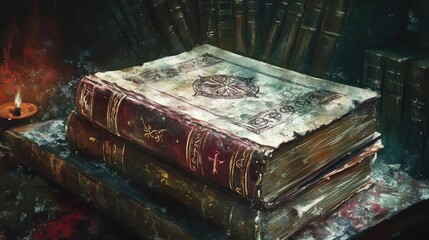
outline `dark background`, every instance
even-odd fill
[[[34,118],[28,119],[26,123],[65,117],[74,106],[75,90],[80,79],[83,75],[100,71],[117,69],[142,64],[155,58],[170,55],[169,46],[159,39],[162,50],[145,55],[138,55],[126,34],[115,19],[106,1],[100,0],[83,1],[65,0],[0,0],[0,104],[13,100],[17,88],[22,86],[23,100],[38,105],[39,110]],[[334,81],[358,87],[362,79],[363,59],[364,50],[368,48],[386,48],[402,44],[409,45],[418,50],[425,51],[429,48],[429,0],[353,0],[344,31],[329,72],[328,79]],[[0,130],[15,125],[3,120],[0,124]],[[424,223],[407,231],[408,234],[417,230],[423,230],[423,224],[428,224],[426,219]],[[22,179],[15,182],[22,185]],[[4,154],[1,154],[0,159],[4,159]],[[146,49],[149,53],[152,49]],[[408,166],[402,166],[405,170]]]

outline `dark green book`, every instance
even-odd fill
[[[398,50],[386,52],[384,56],[385,66],[384,77],[382,87],[382,91],[381,120],[383,124],[382,129],[382,134],[384,137],[385,151],[384,151],[389,161],[393,163],[398,163],[401,158],[401,147],[402,149],[401,138],[403,137],[404,127],[407,127],[403,124],[404,112],[404,97],[406,81],[412,62],[416,60],[416,54],[407,49],[398,49]]]
[[[0,136],[0,140],[9,147],[13,154],[14,160],[55,184],[59,185],[88,201],[100,210],[108,214],[143,239],[226,239],[226,235],[201,219],[182,208],[178,208],[167,199],[159,198],[142,188],[131,185],[128,179],[123,178],[108,168],[90,161],[86,158],[71,149],[66,139],[66,119],[59,119],[22,126],[5,131]]]
[[[148,55],[150,60],[156,59],[164,55],[164,48],[160,42],[160,35],[149,16],[147,10],[142,1],[138,0],[123,0],[119,1],[120,5],[125,16],[127,16],[128,21],[139,44],[143,46],[144,53]]]
[[[333,58],[339,46],[339,42],[343,33],[343,29],[348,15],[350,5],[352,0],[328,0],[326,6],[316,46],[315,52],[313,56],[309,72],[310,75],[321,78],[328,78],[329,71],[333,62]]]
[[[192,49],[195,43],[188,23],[181,5],[179,4],[178,0],[166,0],[171,16],[174,22],[180,36],[183,44],[185,48],[185,50],[189,50]]]
[[[363,66],[363,70],[362,81],[360,87],[368,89],[381,93],[382,87],[382,83],[384,75],[384,54],[392,49],[365,49],[364,52]]]
[[[324,9],[326,4],[326,0],[308,0],[305,8],[300,27],[298,33],[293,50],[288,68],[303,73],[307,73],[310,68],[311,63],[312,59],[316,46],[320,28],[322,22]]]
[[[247,0],[246,9],[246,29],[247,51],[247,55],[255,59],[259,58],[260,49],[261,45],[261,41],[263,34],[263,30],[261,27],[261,10],[260,12],[261,0]]]
[[[233,4],[231,0],[215,0],[215,2],[217,13],[217,37],[218,41],[217,42],[217,46],[225,50],[233,51],[234,47],[234,23],[233,8]]]
[[[262,39],[265,39],[270,29],[267,27],[271,25],[271,24],[274,14],[279,5],[281,0],[257,0],[260,1],[261,6],[261,25],[263,26],[262,35]]]
[[[403,141],[403,149],[404,151],[403,164],[405,168],[410,169],[410,174],[417,177],[429,176],[429,166],[428,159],[423,158],[424,151],[427,143],[428,134],[429,97],[429,58],[426,58],[413,63],[410,69],[406,84],[406,90],[404,100],[404,124],[407,129],[402,139]]]
[[[150,0],[148,1],[144,1],[147,5],[150,15],[158,29],[160,30],[167,47],[167,54],[171,55],[180,53],[186,50],[182,42],[182,40],[176,28],[174,21],[170,15],[166,0]]]
[[[234,43],[234,52],[243,55],[246,53],[246,26],[245,5],[245,0],[232,0],[234,5],[233,4],[234,26],[234,37],[233,35]]]
[[[145,52],[143,48],[145,44],[141,41],[141,39],[136,38],[136,37],[132,28],[127,20],[127,16],[125,16],[122,10],[119,5],[119,1],[109,0],[107,2],[109,9],[112,14],[119,29],[119,30],[124,38],[128,41],[137,57],[140,60],[145,60],[149,58]]]
[[[199,31],[202,43],[207,43],[212,45],[216,45],[217,41],[217,13],[215,4],[214,0],[198,0],[198,21]]]
[[[385,65],[384,56],[388,51],[391,51],[391,49],[365,49],[364,53],[363,64],[363,71],[361,84],[358,86],[360,87],[378,92],[380,94],[380,98],[377,103],[376,107],[377,127],[378,131],[382,132],[381,131],[383,124],[381,117],[382,108],[382,87],[384,76]]]
[[[264,25],[266,26],[270,26],[268,31],[266,34],[264,42],[264,47],[262,57],[261,56],[262,61],[268,61],[271,57],[272,51],[273,51],[282,25],[288,9],[289,1],[290,0],[282,0],[279,7],[277,8],[276,9],[272,19],[269,25]]]
[[[195,43],[198,43],[200,40],[198,30],[199,25],[198,16],[198,7],[197,0],[178,0],[178,1],[182,8],[190,30]]]
[[[288,65],[295,41],[304,11],[307,0],[291,0],[289,5],[279,39],[279,40],[271,57],[270,63],[283,67],[289,66]]]

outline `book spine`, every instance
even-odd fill
[[[214,0],[198,0],[198,13],[199,29],[202,43],[208,43],[212,45],[216,45],[217,39],[217,15]]]
[[[89,76],[82,79],[78,87],[76,100],[77,110],[81,115],[116,135],[128,140],[148,150],[157,154],[166,160],[173,162],[190,172],[207,180],[232,191],[243,198],[258,202],[256,181],[265,159],[264,153],[266,150],[255,144],[239,139],[234,138],[226,133],[219,132],[209,127],[204,123],[188,121],[184,118],[175,115],[174,111],[160,106],[141,97],[137,100],[132,93],[121,90],[110,84],[101,85],[89,79],[94,76]]]
[[[319,35],[317,40],[315,52],[312,60],[309,72],[310,75],[321,78],[329,78],[329,71],[337,48],[339,43],[349,10],[350,0],[331,0],[327,2],[327,3],[322,22]]]
[[[173,55],[178,54],[186,50],[179,35],[174,24],[173,20],[170,15],[166,0],[151,0],[149,1],[144,1],[148,4],[148,8],[151,9],[152,17],[158,25],[158,27],[162,33],[165,41],[168,47],[168,54]]]
[[[128,25],[126,18],[120,8],[117,1],[111,0],[107,0],[107,4],[111,13],[112,14],[119,29],[124,38],[129,42],[135,53],[138,59],[147,59],[148,57],[145,53],[143,49],[141,48],[143,44],[137,40],[133,33],[133,30],[132,30],[130,25]]]
[[[405,82],[410,66],[411,58],[401,58],[385,57],[385,74],[382,89],[382,95],[383,97],[381,109],[382,109],[381,116],[383,124],[383,131],[387,155],[390,161],[394,163],[400,162],[401,154],[400,150],[402,147],[400,143],[401,133],[403,131],[404,105],[403,107]]]
[[[301,21],[304,11],[307,0],[292,0],[289,5],[288,10],[286,14],[284,23],[281,32],[278,43],[277,43],[270,60],[270,63],[283,67],[287,67],[290,57],[291,53]]]
[[[429,164],[425,163],[423,156],[428,134],[429,96],[428,98],[429,86],[429,60],[421,60],[423,61],[418,61],[412,65],[406,84],[406,91],[404,99],[405,110],[404,115],[404,122],[407,129],[406,133],[403,138],[404,156],[403,160],[405,167],[409,167],[411,174],[417,176],[422,175],[426,171],[426,176],[429,171]]]
[[[296,39],[296,43],[300,43],[293,46],[294,47],[288,68],[303,73],[307,73],[310,67],[311,61],[316,45],[325,6],[326,0],[308,0],[306,6],[300,27]]]
[[[234,28],[234,51],[239,54],[244,55],[246,52],[246,36],[245,32],[246,30],[245,5],[244,0],[233,0]]]
[[[372,90],[381,93],[382,91],[382,84],[384,76],[384,58],[382,52],[376,50],[370,49],[366,49],[364,52],[364,57],[362,83],[360,87]]]
[[[218,32],[218,46],[224,50],[233,51],[234,47],[233,30],[234,22],[233,9],[233,5],[231,0],[215,0],[217,9],[218,19],[217,23],[218,25],[217,34]]]
[[[289,3],[289,0],[285,0],[281,1],[280,5],[276,10],[269,26],[270,26],[264,41],[265,45],[264,51],[261,57],[262,61],[268,61],[270,58],[278,37],[279,32],[284,20]]]
[[[191,233],[184,230],[181,225],[175,222],[168,213],[164,213],[162,207],[157,207],[155,203],[142,195],[130,189],[122,182],[108,180],[102,177],[102,173],[94,167],[90,169],[88,164],[83,164],[76,159],[70,160],[66,160],[61,157],[44,146],[40,146],[37,142],[29,140],[20,133],[11,130],[1,136],[7,142],[9,146],[14,152],[14,159],[24,166],[33,170],[37,173],[77,195],[89,200],[91,204],[100,209],[105,211],[135,232],[139,236],[143,238],[150,236],[156,236],[162,239],[198,239],[202,236],[196,236]]]
[[[133,30],[135,36],[139,43],[142,47],[144,52],[149,55],[149,59],[156,59],[164,55],[164,51],[163,47],[159,42],[160,38],[161,38],[153,23],[150,18],[146,8],[142,2],[138,0],[127,1],[123,0],[120,3],[124,15],[128,17],[129,23]]]
[[[269,27],[268,29],[267,26],[270,26],[275,12],[280,2],[280,0],[260,0],[261,2],[261,25],[264,26],[263,29],[262,33],[262,37],[264,40],[269,31]]]
[[[196,44],[200,41],[198,31],[199,24],[198,19],[198,15],[197,0],[179,0],[179,4],[180,4],[183,10],[190,30],[193,38],[195,41]]]
[[[382,90],[382,84],[384,77],[384,58],[381,50],[370,49],[366,49],[364,52],[363,68],[362,83],[360,87],[374,91],[375,91],[381,94]],[[377,102],[376,107],[376,119],[378,119],[377,124],[377,128],[380,133],[383,125],[381,116],[382,108],[381,110],[382,104],[382,97],[380,94],[380,98]]]
[[[171,14],[172,18],[174,21],[175,25],[177,28],[185,49],[188,50],[192,49],[194,45],[194,39],[193,39],[189,25],[185,17],[182,7],[179,3],[178,0],[165,0],[167,1],[167,5]]]
[[[161,198],[167,198],[173,200],[179,204],[184,205],[203,218],[214,224],[224,232],[229,232],[234,239],[257,239],[257,229],[260,222],[256,219],[257,211],[253,209],[249,209],[249,205],[234,197],[206,184],[203,180],[197,179],[180,169],[171,165],[158,160],[152,155],[135,147],[131,144],[84,119],[75,112],[71,112],[67,124],[67,139],[71,147],[84,155],[105,163],[107,167],[111,168],[147,189],[160,195]]]
[[[246,6],[246,31],[247,49],[247,53],[250,57],[255,58],[259,58],[259,50],[261,46],[262,32],[261,25],[260,0],[248,0]]]

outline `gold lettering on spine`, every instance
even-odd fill
[[[188,164],[190,170],[197,173],[201,175],[204,175],[202,164],[203,161],[202,156],[203,149],[204,149],[208,134],[208,131],[202,127],[196,126],[190,132],[187,139],[186,148],[186,158],[187,166]]]
[[[117,91],[113,92],[109,100],[107,111],[107,128],[112,132],[118,135],[119,135],[117,123],[117,120],[119,107],[122,101],[126,96],[122,93]]]
[[[126,144],[124,143],[122,147],[118,147],[114,142],[108,140],[104,140],[106,141],[103,141],[103,159],[105,163],[109,165],[109,164],[114,165],[114,166],[119,168],[117,165],[120,164],[122,165],[120,167],[126,175],[124,160],[124,157]]]
[[[146,138],[155,140],[155,142],[162,142],[163,133],[167,131],[166,129],[162,129],[158,130],[152,129],[152,126],[150,125],[146,125],[145,121],[144,120],[143,116],[141,116],[142,124],[143,122],[144,137]]]
[[[94,86],[89,84],[84,81],[82,81],[80,86],[81,92],[79,100],[79,106],[80,104],[82,114],[92,121],[93,119],[92,109],[93,107],[93,103],[95,92],[95,88]]]
[[[231,158],[230,162],[229,171],[229,182],[230,188],[236,192],[240,195],[244,197],[249,197],[248,182],[248,176],[251,160],[253,156],[254,151],[250,149],[244,149],[243,147],[239,147],[234,153]]]
[[[123,145],[121,155],[121,159],[122,167],[124,174],[126,174],[125,165],[124,158],[126,146],[126,143],[123,143]]]

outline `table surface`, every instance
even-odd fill
[[[0,148],[0,202],[0,239],[32,238],[37,239],[124,239],[124,235],[128,240],[136,238],[128,229],[109,217],[104,213],[98,211],[86,201],[74,195],[17,164],[8,156],[7,150]],[[418,232],[423,233],[425,224],[429,224],[429,182],[415,179],[409,176],[396,165],[390,165],[385,163],[383,156],[379,156],[374,164],[373,176],[376,183],[370,190],[361,192],[343,204],[328,216],[322,216],[320,220],[312,223],[296,235],[294,239],[350,239],[354,238],[369,239],[398,239],[402,237],[407,237]]]

